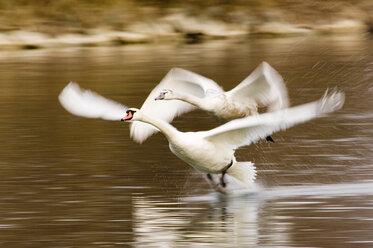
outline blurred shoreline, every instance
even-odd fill
[[[373,32],[373,1],[367,0],[346,0],[314,1],[282,0],[260,1],[221,1],[213,0],[201,2],[197,1],[145,1],[139,2],[126,0],[122,1],[114,0],[99,1],[95,0],[32,0],[28,1],[16,0],[0,0],[0,49],[32,49],[52,47],[119,45],[135,43],[148,43],[168,41],[195,42],[212,39],[246,39],[252,36],[264,36],[269,37],[350,34],[369,34]]]

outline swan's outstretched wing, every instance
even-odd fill
[[[206,96],[222,92],[222,89],[212,80],[192,72],[179,68],[172,68],[156,87],[151,92],[145,101],[140,110],[148,115],[148,116],[170,122],[176,117],[192,110],[196,108],[194,106],[186,102],[176,100],[172,101],[155,101],[155,98],[159,95],[162,90],[166,89],[189,94],[202,98]],[[159,130],[148,124],[140,122],[133,122],[131,125],[131,135],[134,140],[140,143]]]
[[[126,111],[128,108],[125,106],[112,100],[107,99],[101,96],[96,93],[89,90],[85,90],[80,88],[78,84],[71,82],[62,90],[59,96],[59,100],[61,104],[66,110],[72,114],[88,118],[100,118],[106,120],[114,120],[118,121],[124,116]]]
[[[340,92],[334,92],[328,95],[327,96],[327,91],[324,96],[320,100],[305,104],[290,108],[277,111],[235,120],[229,122],[219,127],[202,133],[203,137],[215,143],[219,143],[232,149],[235,149],[241,146],[253,143],[277,131],[286,129],[295,125],[337,110],[343,106],[344,100],[344,93]]]
[[[242,102],[243,105],[248,99],[252,99],[256,101],[258,107],[268,107],[269,112],[274,111],[281,109],[287,108],[289,104],[288,96],[286,87],[280,74],[266,62],[262,62],[251,74],[238,85],[234,88],[225,94],[230,97],[236,101]]]

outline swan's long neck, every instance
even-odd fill
[[[181,100],[189,103],[199,108],[204,109],[206,108],[204,99],[202,98],[197,97],[193,95],[185,93],[177,92],[174,97],[174,99]]]
[[[173,138],[179,133],[180,133],[177,129],[168,123],[160,119],[156,119],[143,114],[141,119],[140,121],[147,123],[155,127],[161,131],[166,137],[169,141]]]

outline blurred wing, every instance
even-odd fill
[[[163,89],[169,89],[177,92],[181,92],[193,95],[202,98],[206,96],[220,93],[222,90],[214,81],[192,72],[179,68],[172,68],[155,88],[151,92],[145,101],[140,110],[153,118],[161,119],[170,123],[174,118],[192,110],[196,108],[196,107],[186,102],[177,100],[163,101],[155,101],[155,99]],[[140,122],[133,122],[131,125],[131,137],[136,141],[140,143],[144,141],[150,136],[159,130],[148,124]]]
[[[316,101],[295,107],[277,111],[235,120],[229,122],[217,128],[204,132],[203,137],[215,143],[220,143],[233,149],[237,148],[244,145],[249,145],[277,131],[286,129],[298,124],[337,110],[343,106],[344,100],[344,93],[340,92],[334,92],[327,96],[327,91],[322,99]]]
[[[249,76],[233,89],[227,93],[231,98],[244,104],[249,99],[253,99],[257,103],[258,107],[268,107],[268,111],[273,111],[286,108],[289,106],[288,96],[286,87],[280,74],[266,62],[262,62]]]
[[[59,96],[59,100],[61,104],[66,110],[72,114],[88,118],[100,118],[106,120],[114,120],[119,121],[124,116],[126,111],[128,108],[125,106],[112,100],[107,99],[101,96],[96,93],[89,90],[85,90],[80,88],[78,84],[71,82],[62,90]]]

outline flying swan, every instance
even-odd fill
[[[279,130],[284,130],[299,123],[305,122],[340,109],[343,105],[344,101],[344,93],[339,91],[331,92],[329,95],[327,90],[323,97],[316,101],[290,108],[283,109],[272,112],[247,117],[230,121],[218,127],[208,131],[190,132],[181,132],[164,120],[153,117],[136,108],[128,108],[121,104],[103,97],[91,91],[80,89],[78,85],[70,83],[64,89],[59,96],[59,100],[64,108],[71,113],[80,116],[94,118],[100,118],[108,120],[120,120],[128,122],[142,122],[152,126],[162,132],[169,142],[169,146],[172,153],[193,167],[207,174],[208,178],[212,180],[211,174],[221,174],[219,186],[225,187],[224,175],[229,174],[245,185],[250,185],[256,177],[255,168],[252,162],[237,162],[234,153],[237,148],[254,143],[260,139],[264,138]],[[165,107],[164,112],[169,111]]]
[[[286,87],[280,74],[266,62],[262,62],[252,73],[233,89],[226,92],[214,81],[198,74],[179,68],[172,68],[161,81],[151,92],[141,107],[142,111],[151,117],[161,119],[170,123],[174,118],[197,108],[203,109],[222,122],[226,122],[234,119],[246,117],[258,113],[258,108],[266,108],[271,111],[287,108],[289,104]],[[150,125],[140,122],[131,123],[130,135],[136,141],[140,143],[159,130]],[[266,140],[273,141],[269,136]],[[165,101],[154,101],[156,99]]]

